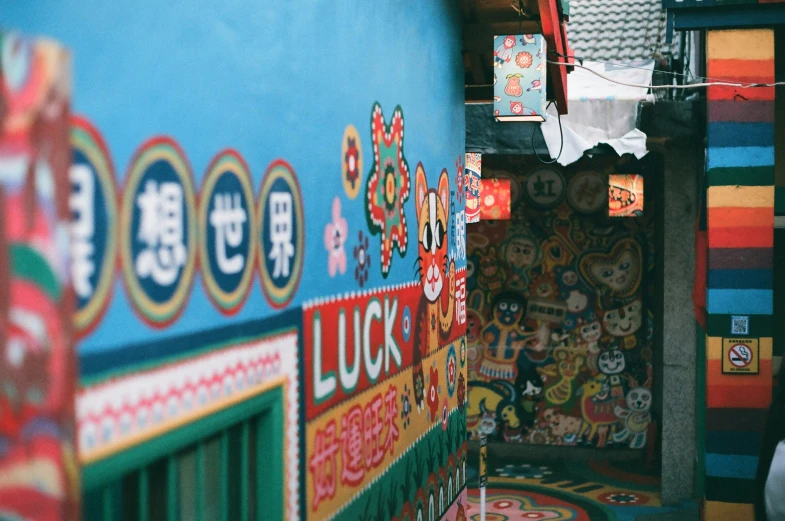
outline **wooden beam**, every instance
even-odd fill
[[[497,35],[518,34],[542,34],[542,27],[539,22],[525,21],[521,24],[520,22],[507,22],[488,24],[467,24],[463,26],[463,50],[477,52],[492,52],[493,48],[493,37]]]

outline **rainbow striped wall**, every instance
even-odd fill
[[[771,399],[772,371],[773,253],[774,207],[774,87],[740,89],[718,85],[708,89],[707,217],[709,253],[708,257],[706,371],[705,520],[732,519],[736,521],[753,521],[754,482],[765,414]],[[774,37],[773,30],[709,30],[707,40],[707,76],[748,83],[770,83],[774,81]],[[760,371],[758,375],[722,375],[722,338],[731,337],[731,317],[735,315],[750,316],[749,336],[760,338]]]

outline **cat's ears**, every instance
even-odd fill
[[[416,179],[415,186],[417,214],[419,215],[422,207],[427,196],[428,186],[426,175],[422,163],[418,163],[416,169]],[[439,180],[437,194],[442,203],[445,213],[449,214],[450,207],[449,204],[450,193],[449,188],[449,175],[447,169],[443,169],[440,175]]]
[[[446,214],[449,215],[450,208],[449,203],[450,194],[449,187],[449,175],[447,169],[443,169],[440,175],[439,180],[438,188],[437,192],[441,200]]]
[[[426,197],[428,189],[426,176],[424,168],[421,162],[417,164],[415,177],[416,177],[415,187],[417,215],[419,219],[420,212]]]

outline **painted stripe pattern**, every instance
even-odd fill
[[[708,242],[706,375],[705,494],[706,519],[752,520],[754,484],[765,414],[771,400],[773,364],[772,349],[774,200],[774,87],[742,88],[717,86],[708,88],[707,215]],[[774,41],[773,30],[710,30],[707,40],[707,76],[732,82],[769,83],[774,82]],[[732,322],[734,316],[749,317],[747,337],[759,338],[759,372],[755,375],[723,374],[723,338],[733,337]]]

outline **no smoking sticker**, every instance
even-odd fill
[[[723,359],[722,370],[723,374],[759,374],[759,340],[746,338],[741,339],[731,338],[723,338]]]

